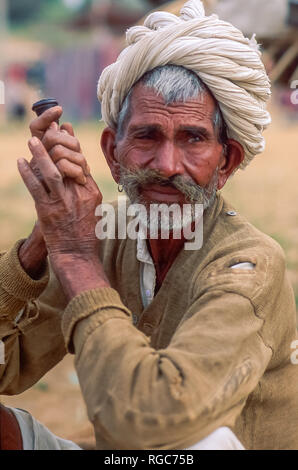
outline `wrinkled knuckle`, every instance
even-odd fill
[[[60,172],[58,171],[54,171],[56,172],[52,172],[50,176],[48,177],[48,181],[51,182],[55,183],[56,182],[60,182],[62,180],[62,176]]]
[[[67,162],[63,159],[59,161],[58,161],[56,165],[58,169],[60,172],[61,173],[65,173],[65,172],[67,169]]]
[[[57,143],[54,147],[56,156],[57,155],[64,156],[65,154],[65,147],[62,146],[64,145],[58,144]]]
[[[81,165],[85,164],[86,161],[84,156],[82,154],[78,153],[76,157],[77,164],[78,162]]]
[[[74,141],[74,147],[77,152],[81,151],[80,150],[80,144],[77,138],[73,137]]]
[[[76,165],[75,170],[76,176],[79,177],[84,176],[84,173],[81,167],[77,166]]]
[[[59,160],[65,157],[64,147],[62,145],[58,144],[54,146],[51,151],[51,155],[55,160]]]

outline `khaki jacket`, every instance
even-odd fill
[[[143,310],[139,281],[139,263],[136,258],[136,240],[109,240],[101,243],[100,257],[112,287],[92,290],[77,296],[67,305],[60,285],[51,272],[38,281],[31,280],[22,269],[17,256],[19,242],[0,258],[0,338],[5,344],[5,364],[0,366],[0,394],[17,394],[29,388],[69,352],[75,353],[75,363],[89,417],[94,426],[98,449],[182,449],[194,444],[221,426],[229,426],[247,449],[298,449],[298,366],[291,362],[293,341],[297,339],[295,306],[293,292],[287,277],[283,252],[275,242],[252,226],[241,215],[229,216],[230,207],[220,195],[204,216],[204,244],[200,250],[180,252],[151,304]],[[244,262],[254,263],[254,270],[230,269],[232,265]]]

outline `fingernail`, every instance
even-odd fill
[[[32,147],[38,146],[40,141],[39,140],[37,137],[32,137],[34,138],[30,139],[30,145],[34,146]]]
[[[58,128],[58,126],[56,122],[52,122],[49,127],[49,128],[57,130]]]
[[[89,176],[91,171],[89,165],[87,165],[87,173]]]
[[[84,176],[80,178],[80,182],[83,186],[84,185],[87,183],[87,178]]]

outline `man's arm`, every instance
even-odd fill
[[[20,241],[7,253],[3,253],[0,262],[0,316],[16,317],[27,302],[38,297],[46,285],[48,280],[47,257],[47,250],[40,226],[37,222],[29,238]],[[59,128],[55,121],[61,117],[63,111],[60,105],[49,109],[31,122],[30,127],[31,135],[41,139],[49,155],[63,177],[71,178],[79,184],[86,184],[86,176],[90,173],[90,169],[82,153],[80,144],[74,135],[73,129],[70,123],[65,123]],[[33,157],[30,165],[34,172],[42,180],[36,161]]]
[[[38,280],[42,276],[46,269],[47,257],[47,249],[38,222],[34,228],[31,234],[21,245],[18,252],[20,263],[26,273],[34,280]]]
[[[167,348],[156,350],[150,346],[150,339],[133,326],[130,313],[122,303],[116,291],[108,287],[82,293],[70,302],[63,316],[63,331],[69,350],[75,353],[75,363],[87,409],[89,418],[93,422],[99,448],[107,449],[183,449],[199,441],[219,427],[226,426],[233,429],[249,395],[255,388],[263,375],[273,352],[264,344],[260,332],[264,321],[256,317],[253,306],[248,299],[236,293],[212,289],[195,300],[185,315],[185,320],[179,327]]]
[[[29,237],[16,243],[9,251],[0,255],[0,340],[4,343],[5,353],[5,364],[0,364],[0,393],[19,393],[34,383],[57,362],[62,358],[65,353],[64,341],[61,331],[61,315],[66,304],[64,295],[58,282],[52,275],[49,283],[49,271],[47,259],[47,249],[38,222]],[[63,176],[72,178],[80,184],[84,184],[90,171],[86,161],[82,155],[80,145],[74,135],[72,127],[69,123],[64,124],[59,128],[53,121],[60,117],[62,113],[62,108],[57,107],[50,109],[31,123],[30,127],[32,135],[38,135],[44,143],[52,159]],[[36,162],[32,161],[32,167],[35,172]]]

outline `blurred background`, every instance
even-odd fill
[[[23,156],[30,159],[27,142],[30,135],[28,126],[34,115],[31,109],[33,102],[45,97],[55,97],[64,108],[63,120],[71,121],[94,176],[107,201],[117,197],[117,188],[111,177],[99,147],[100,134],[103,126],[96,94],[97,81],[103,68],[115,60],[125,43],[125,30],[138,22],[152,9],[166,9],[177,15],[184,2],[180,0],[165,3],[159,0],[0,0],[0,251],[7,250],[17,239],[27,237],[35,220],[34,206],[16,170],[16,159]],[[207,14],[215,13],[241,29],[249,37],[255,33],[263,52],[264,62],[272,82],[272,98],[269,108],[272,115],[272,124],[265,134],[267,143],[265,152],[257,157],[244,172],[240,171],[226,184],[223,193],[250,222],[276,240],[285,251],[288,271],[298,305],[298,113],[298,0],[204,0]],[[86,448],[92,448],[94,444],[92,428],[88,421],[73,364],[73,357],[68,356],[30,390],[17,397],[0,397],[4,403],[26,409],[58,435],[74,440]]]

